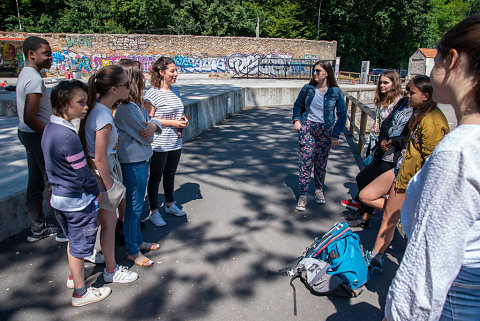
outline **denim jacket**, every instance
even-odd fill
[[[332,138],[338,139],[345,126],[347,117],[346,112],[346,106],[341,89],[338,87],[329,87],[324,97],[324,116],[325,128],[329,129],[334,126],[332,134]],[[306,83],[301,90],[293,106],[293,113],[292,120],[298,120],[303,124],[306,122],[310,108],[311,103],[315,95],[315,86]],[[336,107],[337,118],[336,123],[334,112]],[[306,107],[302,115],[302,107]]]

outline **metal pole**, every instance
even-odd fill
[[[318,12],[317,28],[317,35],[316,39],[318,40],[319,38],[319,32],[320,22],[320,18],[321,8],[322,0],[320,0],[320,2]]]
[[[16,0],[16,4],[18,17],[18,21],[20,30],[20,32],[22,32],[22,28],[20,18],[20,14],[19,9],[18,0]]]
[[[256,38],[259,38],[259,17],[257,17],[256,32]]]

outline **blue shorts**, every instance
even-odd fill
[[[92,201],[87,207],[80,211],[72,211],[74,212],[55,210],[55,215],[66,236],[68,237],[70,254],[77,258],[83,258],[93,254],[98,228],[98,211],[95,210],[94,201]]]
[[[479,320],[480,310],[480,268],[469,268],[462,266],[447,295],[443,308],[442,315],[439,320],[442,321],[472,321]]]

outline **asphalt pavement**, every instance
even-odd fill
[[[27,232],[0,242],[0,320],[7,320],[274,320],[381,320],[387,291],[403,251],[403,242],[397,233],[386,255],[383,272],[368,283],[359,297],[352,299],[312,295],[299,280],[295,281],[297,296],[298,316],[293,316],[293,299],[288,277],[268,275],[267,270],[283,268],[303,252],[316,236],[321,235],[348,212],[340,204],[340,200],[354,196],[356,192],[355,176],[358,172],[360,160],[351,141],[342,134],[340,146],[331,151],[327,169],[325,192],[327,204],[317,205],[313,199],[314,186],[312,180],[306,212],[301,213],[294,210],[298,194],[297,135],[293,130],[290,118],[291,106],[246,109],[185,144],[177,174],[175,195],[177,202],[187,213],[184,218],[163,214],[168,226],[156,227],[147,221],[143,232],[146,241],[161,243],[160,250],[146,254],[156,263],[150,268],[131,267],[141,276],[131,284],[110,284],[113,293],[104,301],[79,308],[71,307],[71,290],[64,287],[68,272],[66,245],[49,238],[32,244],[26,241]],[[373,228],[369,230],[356,229],[365,248],[372,249],[382,215],[376,214],[373,218]],[[101,274],[104,264],[88,265],[94,272],[87,280],[89,285],[99,286],[105,285]],[[131,266],[125,259],[125,248],[117,246],[116,251],[118,263]],[[159,198],[163,204],[163,191],[160,187]],[[149,212],[145,203],[144,216]]]

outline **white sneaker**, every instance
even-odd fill
[[[175,202],[170,206],[166,206],[165,204],[165,212],[169,214],[171,214],[177,216],[183,216],[187,214],[175,205],[177,204]]]
[[[159,210],[155,210],[152,214],[149,215],[149,219],[154,225],[159,227],[167,225],[166,224],[166,223],[161,215],[158,211]]]
[[[94,271],[94,267],[92,266],[84,266],[84,279],[85,279],[92,275]],[[74,282],[71,274],[67,276],[66,286],[67,288],[72,289],[74,288]]]
[[[95,264],[100,264],[105,262],[105,260],[103,254],[95,249],[94,248],[94,253],[93,251],[92,255],[85,257],[84,260]]]
[[[105,282],[109,283],[113,282],[118,283],[127,283],[132,282],[138,279],[138,274],[135,272],[128,270],[128,267],[120,265],[117,264],[117,266],[114,272],[115,273],[107,273],[105,268],[103,274],[103,277]]]
[[[72,296],[72,306],[76,306],[77,307],[82,306],[100,301],[106,298],[111,293],[111,289],[108,287],[95,288],[89,287],[91,288],[88,288],[86,293],[82,296],[76,296],[74,293]]]

